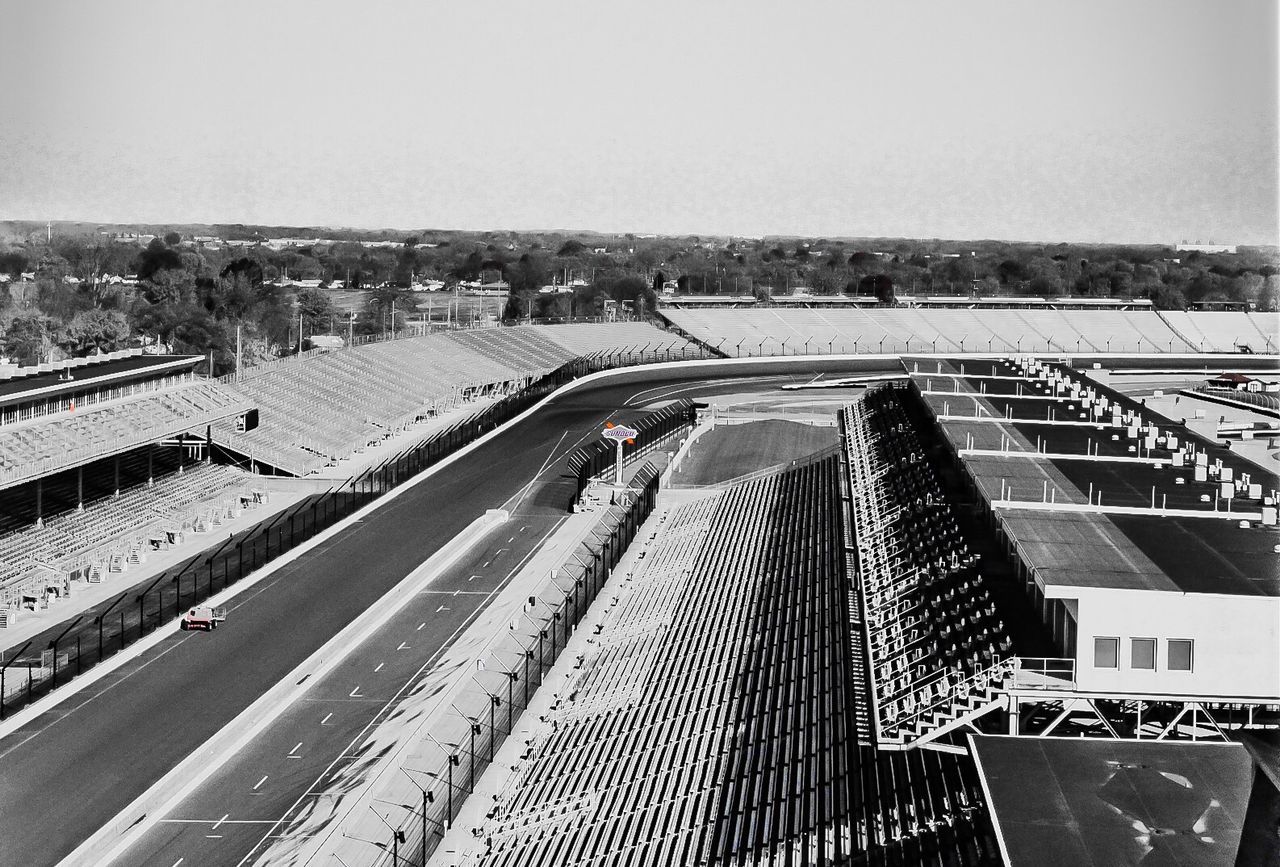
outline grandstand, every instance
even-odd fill
[[[909,354],[915,352],[967,353],[1079,352],[1102,353],[1278,352],[1280,315],[1243,312],[1168,314],[1153,311],[881,308],[803,310],[787,308],[715,310],[666,308],[661,314],[676,330],[730,357],[840,353]]]
[[[207,532],[262,501],[262,492],[255,492],[246,474],[233,468],[200,463],[155,480],[152,485],[141,484],[50,519],[39,527],[27,527],[0,536],[0,618],[7,627],[21,611],[47,606],[52,600],[70,595],[70,581],[83,580],[91,584],[145,562],[149,554],[184,542],[189,534]]]
[[[553,710],[477,837],[488,842],[468,863],[487,865],[773,863],[788,853],[800,863],[849,863],[869,852],[904,863],[983,863],[995,855],[972,765],[961,757],[934,751],[888,753],[858,741],[853,713],[857,681],[851,677],[838,461],[830,457],[804,467],[768,476],[666,508],[651,526],[658,540],[616,591],[616,600]]]
[[[1063,363],[1070,354],[1274,353],[1276,317],[1242,313],[1158,313],[1152,310],[948,309],[920,308],[667,310],[674,333],[640,323],[507,327],[441,333],[283,359],[216,382],[194,377],[195,358],[122,354],[0,377],[0,624],[71,592],[71,581],[107,581],[174,543],[216,527],[262,499],[243,468],[305,476],[384,442],[439,414],[546,385],[582,359],[655,360],[702,355],[695,342],[730,357],[883,352],[904,378],[861,391],[838,412],[839,447],[806,451],[791,468],[765,454],[758,469],[725,460],[711,485],[663,492],[641,536],[649,541],[606,585],[595,631],[580,630],[558,670],[567,678],[474,835],[468,852],[440,856],[467,865],[794,863],[979,865],[1034,862],[1037,826],[1018,813],[1020,785],[1039,794],[1079,773],[1073,795],[1106,791],[1117,763],[1149,761],[1229,806],[1225,817],[1213,813],[1216,863],[1250,837],[1240,740],[1280,726],[1280,654],[1271,654],[1280,617],[1280,478]],[[1051,820],[1069,828],[1082,817],[1115,836],[1109,814],[1086,796],[1065,798]],[[646,416],[655,424],[679,416],[681,431],[695,404],[683,399]],[[1173,796],[1139,774],[1151,802]],[[1028,748],[1030,741],[1069,738],[1073,747]],[[1202,740],[1228,759],[1206,761]],[[1170,356],[1160,368],[1198,365]]]
[[[0,386],[0,625],[9,626],[20,613],[70,595],[72,581],[94,582],[142,563],[150,552],[166,549],[192,533],[209,529],[259,500],[245,474],[227,467],[191,466],[185,453],[213,422],[246,413],[252,404],[193,374],[200,357],[149,356],[133,350],[37,367],[6,370]]]
[[[447,332],[359,346],[332,352],[317,352],[252,368],[238,377],[224,378],[222,388],[259,407],[259,426],[245,431],[230,422],[215,426],[212,440],[226,451],[246,457],[259,469],[268,468],[293,475],[306,475],[409,429],[412,425],[474,400],[510,394],[570,361],[584,356],[643,353],[650,357],[682,357],[693,348],[684,339],[641,323],[507,327]]]

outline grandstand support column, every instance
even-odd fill
[[[35,489],[35,527],[40,528],[44,527],[42,515],[43,493],[43,478],[36,478]]]
[[[206,464],[211,464],[212,460],[212,443],[211,424],[206,426],[205,443],[205,460]]]
[[[1016,695],[1008,695],[1007,722],[1007,734],[1011,736],[1018,736],[1020,733],[1019,700]]]
[[[153,472],[153,462],[155,445],[152,443],[147,446],[147,486],[152,487],[154,483]]]
[[[118,498],[120,494],[120,460],[119,455],[116,455],[114,459],[114,473],[113,496]]]
[[[76,512],[83,512],[84,508],[83,503],[83,464],[77,468],[77,499]]]

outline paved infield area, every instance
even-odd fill
[[[511,568],[565,512],[572,487],[561,475],[564,457],[610,418],[625,421],[643,413],[643,405],[723,391],[730,380],[735,391],[770,388],[806,376],[721,379],[703,386],[687,373],[665,380],[652,373],[633,382],[587,386],[570,392],[400,495],[235,598],[225,627],[212,634],[178,633],[122,669],[38,717],[0,743],[0,865],[53,865],[357,616],[482,513],[523,495],[508,524],[482,542],[430,589],[457,589],[467,582],[474,559],[489,560],[482,583],[485,592],[499,586]],[[398,689],[472,617],[485,597],[470,595],[471,587],[445,605],[428,593],[405,609],[212,781],[208,803],[191,798],[191,822],[167,822],[158,826],[129,858],[129,864],[237,864]],[[217,824],[229,810],[215,806],[230,793],[254,806]],[[175,845],[194,836],[215,847],[184,856]],[[419,638],[410,655],[395,649],[410,632]]]

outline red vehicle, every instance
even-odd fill
[[[226,619],[226,609],[203,606],[199,606],[190,609],[181,617],[180,628],[184,630],[198,629],[211,631],[217,628],[218,624]]]

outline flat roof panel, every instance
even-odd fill
[[[970,741],[988,796],[994,820],[1010,865],[1106,865],[1169,864],[1231,867],[1235,864],[1252,784],[1252,761],[1241,745],[986,736],[971,736]]]

